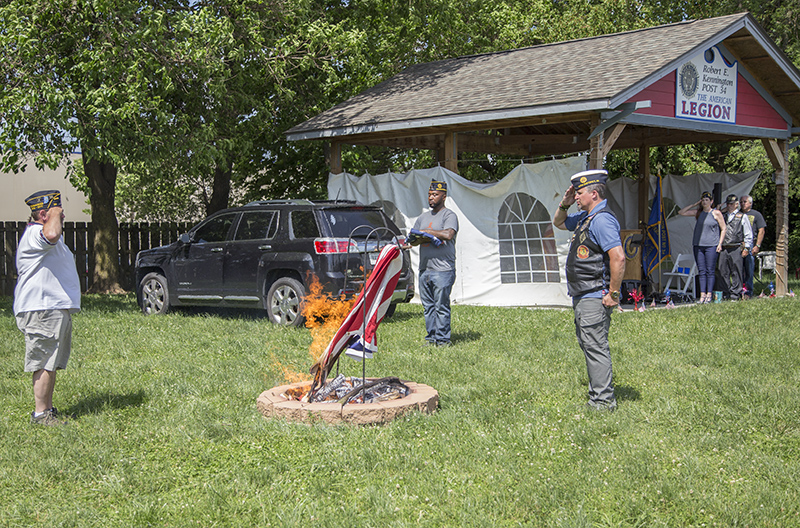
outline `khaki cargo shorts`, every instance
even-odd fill
[[[42,369],[52,371],[66,368],[70,354],[71,346],[72,322],[71,313],[67,310],[46,310],[42,311],[24,312],[16,315],[17,325],[24,335],[26,348],[24,372],[35,372]]]

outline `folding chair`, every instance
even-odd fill
[[[757,257],[759,264],[759,282],[761,282],[762,276],[762,271],[767,270],[775,272],[776,266],[776,252],[770,251],[766,251],[764,252],[758,252]]]
[[[678,254],[674,261],[674,265],[672,271],[663,273],[663,277],[668,277],[664,290],[664,294],[668,291],[680,293],[683,296],[688,296],[688,290],[691,290],[691,298],[695,299],[695,278],[697,274],[697,267],[692,255],[686,254]],[[675,289],[672,288],[673,279],[676,283]]]

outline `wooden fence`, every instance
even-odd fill
[[[192,226],[187,223],[120,223],[119,231],[120,286],[131,291],[135,288],[134,279],[134,271],[136,255],[139,251],[172,243]],[[85,292],[91,285],[91,271],[94,265],[93,232],[91,223],[81,222],[65,222],[63,234],[66,245],[74,252],[82,291]],[[0,250],[0,295],[12,296],[17,279],[15,259],[18,242],[27,225],[25,222],[1,222],[0,227],[0,236],[2,243]]]

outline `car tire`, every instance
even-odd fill
[[[139,284],[140,294],[140,300],[142,312],[146,315],[159,315],[167,313],[170,308],[170,303],[169,292],[166,278],[163,275],[153,272],[146,275]]]
[[[274,323],[282,326],[297,327],[302,326],[305,320],[302,314],[305,289],[302,283],[295,279],[287,277],[283,277],[276,280],[269,289],[266,300],[266,306],[269,318]]]
[[[384,318],[391,318],[394,314],[396,310],[397,306],[397,303],[391,303],[387,309],[385,313]]]

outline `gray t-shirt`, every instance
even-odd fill
[[[419,269],[420,273],[428,269],[432,271],[447,271],[454,270],[456,258],[455,249],[456,236],[451,240],[442,240],[442,244],[438,248],[431,243],[424,243],[420,245],[420,260]],[[437,214],[427,210],[415,221],[414,228],[420,230],[425,229],[438,230],[453,229],[457,233],[459,228],[457,215],[453,211],[443,207]]]
[[[753,245],[755,245],[757,241],[757,237],[759,229],[767,227],[762,214],[755,210],[752,209],[745,214],[750,222],[752,228],[753,236]]]

